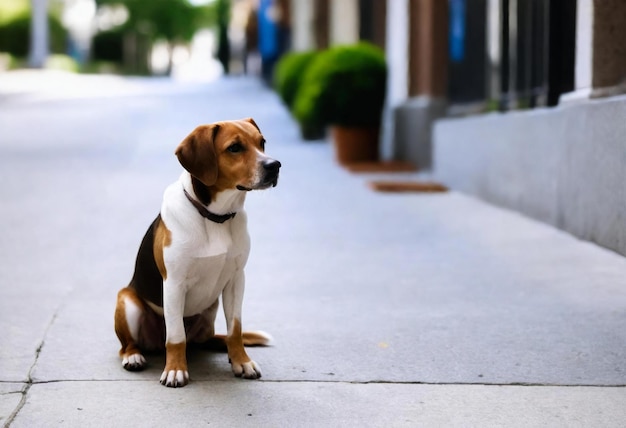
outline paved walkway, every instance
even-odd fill
[[[255,80],[232,78],[183,88],[165,83],[166,90],[147,90],[123,97],[86,96],[69,100],[20,95],[0,98],[0,221],[3,225],[0,254],[0,423],[13,427],[86,426],[321,426],[521,426],[625,426],[626,415],[626,259],[513,212],[500,209],[454,192],[432,195],[375,193],[365,186],[372,176],[351,175],[334,164],[330,144],[300,142],[297,129],[274,95]],[[252,115],[266,135],[268,152],[283,163],[280,182],[275,189],[249,195],[247,203],[253,247],[248,269],[243,326],[272,333],[274,346],[249,350],[264,371],[261,381],[246,381],[232,377],[226,355],[197,352],[190,355],[191,384],[181,389],[167,389],[158,383],[164,357],[149,356],[150,367],[142,373],[124,372],[117,357],[118,344],[112,328],[115,293],[129,281],[139,240],[158,211],[163,190],[181,171],[172,150],[196,124]],[[140,80],[135,83],[145,89],[154,83]]]

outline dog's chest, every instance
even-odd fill
[[[246,263],[250,247],[249,237],[247,231],[247,216],[241,206],[243,202],[234,205],[227,194],[223,198],[225,202],[218,198],[222,212],[229,212],[228,206],[232,208],[232,212],[237,212],[236,216],[222,223],[216,223],[202,217],[184,195],[180,183],[174,183],[166,189],[161,210],[162,219],[171,234],[171,244],[164,248],[164,261],[167,273],[165,286],[183,287],[184,293],[184,315],[189,316],[199,313],[213,305],[228,284],[240,275]]]
[[[217,224],[207,221],[203,221],[203,233],[200,237],[194,251],[193,249],[194,257],[201,258],[209,258],[223,255],[232,257],[236,249],[235,243],[229,225]]]
[[[186,279],[186,285],[187,291],[185,301],[185,305],[184,316],[190,316],[199,313],[211,306],[219,297],[223,290],[229,282],[235,276],[237,269],[237,265],[234,258],[227,258],[226,254],[216,256],[196,258],[189,267]]]
[[[185,301],[185,316],[194,315],[213,305],[224,289],[243,269],[247,255],[248,247],[244,236],[232,233],[232,228],[227,224],[214,224],[207,221],[203,228],[203,233],[198,233],[196,243],[192,245],[187,254],[189,262],[185,278],[185,287],[187,291]]]

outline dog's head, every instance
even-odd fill
[[[271,158],[265,154],[265,140],[259,128],[252,118],[239,120],[219,122],[212,124],[199,126],[180,143],[175,152],[182,166],[194,177],[208,187],[218,192],[223,190],[234,189],[245,191],[261,189],[276,186],[281,165],[279,161]]]

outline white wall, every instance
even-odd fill
[[[593,64],[593,17],[594,13],[593,0],[577,0],[576,35],[575,64],[575,78],[574,91],[561,95],[560,99],[560,103],[571,102],[579,102],[589,99],[592,92]]]
[[[314,28],[314,2],[310,0],[291,0],[292,44],[291,48],[295,51],[301,51],[313,49],[315,48]]]
[[[577,0],[577,7],[576,37],[575,74],[575,90],[590,88],[592,87],[592,53],[593,31],[593,0]]]
[[[359,9],[358,0],[332,0],[330,4],[329,40],[331,45],[342,44],[350,44],[359,41]]]
[[[409,65],[408,61],[409,43],[409,5],[408,0],[388,0],[387,14],[386,54],[389,67],[388,92],[388,100],[391,105],[397,105],[407,99],[408,95],[408,71]]]

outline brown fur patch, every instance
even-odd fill
[[[262,335],[255,332],[242,332],[243,346],[266,346],[269,342],[268,338]]]
[[[153,246],[154,258],[159,271],[164,281],[167,277],[167,273],[164,261],[164,256],[163,252],[164,248],[170,246],[172,241],[171,232],[166,226],[162,219],[159,216],[159,220],[157,224],[156,229],[154,233],[154,242]]]
[[[260,129],[256,123],[253,118],[250,117],[245,119],[244,120],[250,123],[260,132]]]
[[[247,120],[238,120],[240,121],[220,122],[220,132],[215,141],[215,149],[217,157],[217,164],[219,172],[217,181],[211,188],[211,193],[215,194],[224,190],[231,189],[235,189],[238,184],[247,187],[252,187],[252,183],[257,166],[257,150],[263,151],[261,144],[263,137],[256,125]],[[237,153],[231,153],[228,149],[233,143],[237,143],[241,145],[243,150]]]
[[[240,320],[236,319],[233,322],[233,326],[232,333],[226,337],[226,343],[228,351],[228,355],[231,363],[236,364],[243,364],[249,362],[250,360],[244,348],[242,333],[241,328],[241,324]]]
[[[166,363],[164,371],[177,371],[179,370],[184,371],[188,370],[187,366],[186,353],[186,342],[182,342],[176,344],[166,343]]]
[[[198,179],[207,186],[212,186],[216,181],[218,177],[218,168],[214,141],[220,129],[220,124],[214,124],[210,125],[202,125],[197,127],[180,143],[175,152],[181,164],[190,174]]]
[[[227,189],[235,189],[237,185],[251,187],[256,167],[256,150],[263,150],[262,145],[263,137],[257,125],[252,119],[219,122],[211,125],[203,125],[196,128],[180,143],[175,152],[182,166],[194,177],[208,188],[199,192],[194,184],[194,190],[198,193],[204,193],[212,195]],[[227,149],[235,143],[241,144],[242,150],[234,153]]]
[[[267,346],[269,343],[268,338],[255,332],[242,332],[242,342],[244,347]],[[219,334],[217,334],[201,344],[201,348],[222,352],[227,351],[227,336]]]
[[[126,299],[132,300],[139,308],[145,308],[143,301],[139,298],[134,290],[128,287],[120,290],[117,296],[117,301],[114,318],[116,334],[122,346],[119,353],[122,357],[134,354],[140,352],[137,344],[138,338],[133,338],[130,331],[126,317]]]

